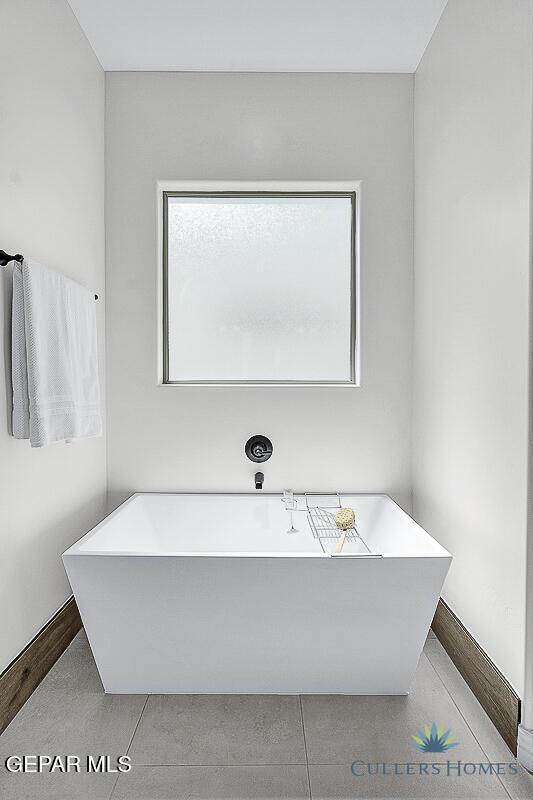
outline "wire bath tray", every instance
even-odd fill
[[[327,495],[314,495],[305,493],[307,517],[314,538],[318,539],[325,553],[326,551],[322,543],[322,539],[337,540],[344,536],[344,542],[361,543],[364,549],[368,555],[376,555],[369,547],[355,526],[346,530],[339,529],[336,523],[335,512],[342,508],[340,496],[338,493]],[[333,501],[333,505],[312,505],[313,497],[317,501],[326,499]]]

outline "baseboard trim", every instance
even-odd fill
[[[520,699],[505,677],[446,603],[440,598],[431,628],[502,737],[515,756],[517,751],[517,739],[520,716]]]
[[[27,646],[0,675],[0,735],[18,712],[81,628],[81,619],[74,598],[70,597]]]

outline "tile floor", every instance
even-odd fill
[[[514,763],[512,756],[439,643],[430,633],[409,697],[288,696],[104,696],[86,638],[81,631],[0,739],[0,799],[7,800],[176,800],[304,798],[496,798],[533,799],[533,777],[521,770],[515,775],[353,775],[351,762],[377,763],[438,762]],[[11,774],[4,768],[5,756],[16,754],[130,755],[133,767],[128,774]],[[451,728],[459,747],[439,757],[426,755],[410,746],[410,736],[424,723],[434,721]]]

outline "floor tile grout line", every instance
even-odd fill
[[[132,734],[128,747],[126,751],[126,755],[129,755],[129,753],[134,737],[136,733],[141,720],[148,701],[150,695],[147,695],[138,719]]]
[[[490,763],[490,757],[481,743],[478,739],[474,731],[456,701],[439,671],[431,659],[428,653],[424,652],[424,654],[438,678],[442,684],[446,692],[470,731],[476,742],[487,759]],[[498,774],[496,776],[503,789],[509,798],[513,800],[512,796]],[[487,713],[482,709],[481,707],[482,712]]]
[[[309,796],[310,800],[312,800],[311,786],[308,755],[306,738],[305,731],[305,727],[303,711],[302,697],[303,696],[299,695],[299,700],[301,720],[305,754],[306,762],[306,769],[307,775]]]
[[[139,725],[147,703],[150,695],[147,694],[142,708],[139,717],[135,726],[129,743],[126,751],[126,755],[128,755],[136,732]],[[114,794],[117,786],[120,774],[116,778],[110,795],[109,796],[109,800],[112,800]]]
[[[490,760],[489,756],[485,749],[477,737],[475,733],[454,697],[451,691],[447,685],[437,666],[433,662],[429,654],[425,653],[426,657],[440,680],[450,698],[468,727],[485,756]],[[481,713],[486,715],[486,712],[480,704],[480,709]],[[499,736],[498,732],[495,727],[495,733]],[[464,680],[460,674],[459,674],[462,680]],[[465,684],[469,690],[468,684]],[[502,743],[505,744],[505,743],[502,738]],[[512,754],[509,750],[511,758]]]
[[[243,769],[250,767],[305,767],[305,764],[295,764],[294,762],[291,764],[247,764],[172,764],[132,764],[131,769],[139,767],[150,769],[157,769],[160,767],[184,767],[187,769],[205,769],[209,767],[216,769]],[[346,766],[345,764],[317,764],[321,767],[339,767]]]
[[[301,761],[292,761],[289,763],[280,764],[268,761],[261,764],[254,763],[244,762],[229,764],[226,762],[223,764],[145,764],[134,763],[130,766],[135,767],[216,767],[217,769],[221,767],[302,767],[306,767],[305,763]],[[335,765],[327,765],[331,767]]]
[[[344,763],[334,763],[312,762],[308,765],[311,767],[324,767],[347,768],[351,769],[353,762],[349,764]],[[409,761],[394,761],[394,764],[400,766],[407,766],[411,764],[423,764],[427,762]],[[436,761],[431,761],[432,765],[447,767],[448,762]],[[375,759],[376,763],[382,764],[384,760],[383,758]]]
[[[201,764],[179,763],[148,764],[132,763],[132,768],[147,768],[152,769],[161,767],[166,768],[212,768],[216,769],[225,768],[229,768],[233,769],[255,767],[275,768],[282,767],[303,767],[307,765],[303,763],[277,763],[271,762],[256,763],[213,763]],[[351,768],[351,763],[333,762],[309,762],[308,767],[336,767],[340,768],[347,767]],[[405,766],[414,763],[425,763],[423,762],[401,761],[396,762],[400,766]],[[448,762],[444,761],[430,761],[433,765],[446,766]]]
[[[483,746],[479,741],[475,733],[461,709],[457,703],[452,693],[440,672],[427,653],[425,655],[431,666],[452,702],[467,726],[479,747],[488,760],[490,760],[488,755]],[[485,713],[483,709],[481,710]]]
[[[112,800],[120,775],[117,774],[117,775],[113,784],[110,795],[109,796],[109,800]]]

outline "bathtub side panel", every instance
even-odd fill
[[[297,558],[95,556],[73,554],[63,558],[106,693],[276,693],[404,694],[408,692],[450,561],[446,558],[321,559]]]

